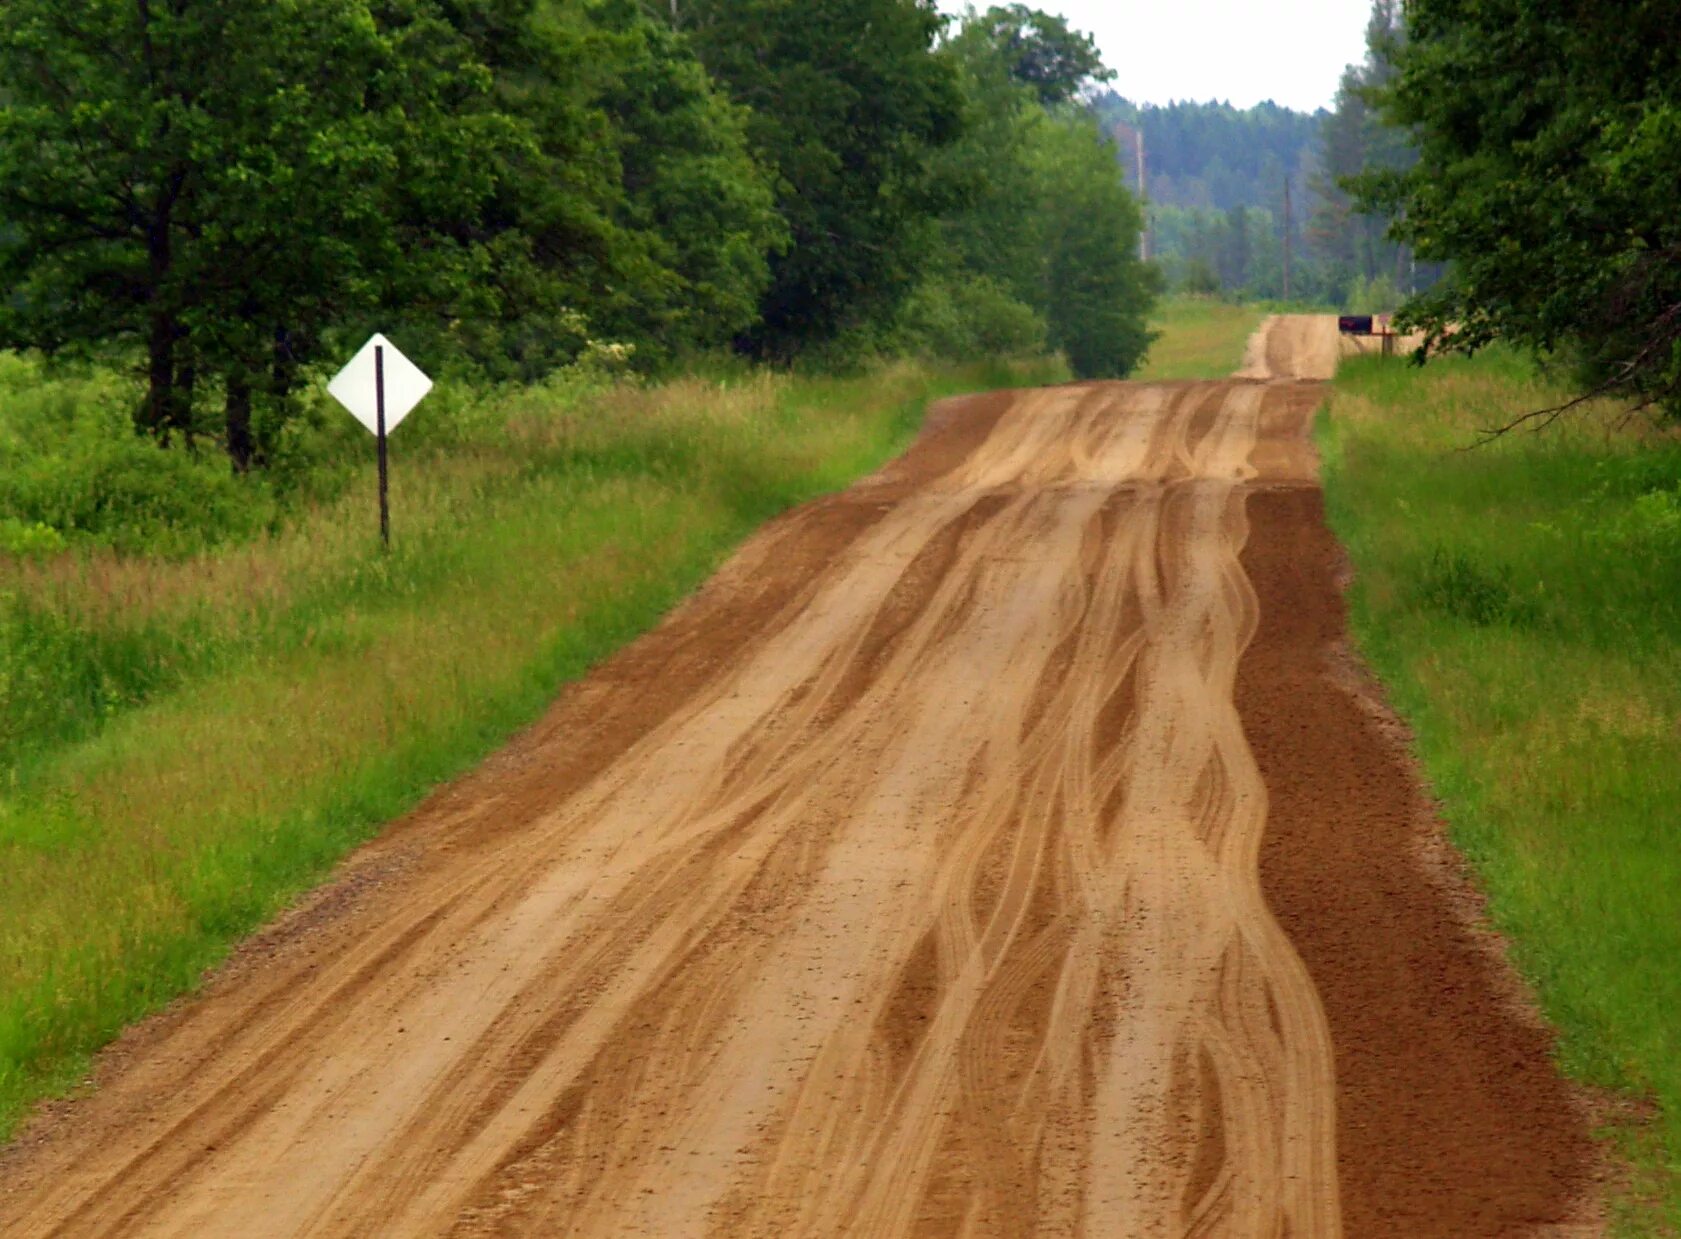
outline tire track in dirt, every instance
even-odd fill
[[[1248,342],[1242,367],[1235,377],[1262,381],[1293,380],[1328,380],[1334,377],[1340,355],[1360,351],[1355,341],[1340,336],[1335,318],[1327,316],[1273,315],[1267,317]]]
[[[144,1030],[98,1094],[42,1127],[0,1178],[0,1229],[9,1235],[935,1235],[1340,1236],[1336,1053],[1313,979],[1263,898],[1258,871],[1269,800],[1233,692],[1261,614],[1243,562],[1254,487],[1311,481],[1312,384],[1255,382],[1085,385],[983,398],[945,411],[908,456],[847,492],[777,521],[667,624],[566,696],[547,723],[352,863],[351,876],[402,866],[337,914],[303,914],[197,1000]],[[1335,329],[1315,320],[1269,320],[1253,358],[1266,377],[1334,366]]]

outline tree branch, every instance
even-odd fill
[[[1635,354],[1619,364],[1611,375],[1588,390],[1564,402],[1527,412],[1501,425],[1479,429],[1478,441],[1458,450],[1481,447],[1520,429],[1539,434],[1572,410],[1594,400],[1613,395],[1630,387],[1661,351],[1674,345],[1681,336],[1681,302],[1668,308],[1651,323],[1647,341]],[[1646,392],[1625,412],[1625,421],[1681,392],[1681,379],[1673,379],[1661,387]]]

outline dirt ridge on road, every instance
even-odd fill
[[[1527,1158],[1522,1138],[1496,1146],[1522,1163],[1489,1202],[1439,1191],[1443,1169],[1357,1137],[1361,1105],[1399,1103],[1413,1124],[1463,1123],[1447,1112],[1346,1090],[1347,1033],[1342,972],[1385,959],[1386,944],[1319,885],[1262,879],[1262,864],[1300,878],[1336,848],[1295,800],[1282,846],[1268,811],[1273,788],[1340,735],[1252,747],[1259,709],[1250,646],[1275,647],[1269,613],[1336,606],[1317,589],[1280,597],[1276,565],[1255,569],[1256,496],[1314,493],[1309,419],[1337,354],[1334,321],[1275,317],[1258,336],[1247,381],[1083,385],[981,397],[943,407],[912,451],[872,478],[771,524],[665,624],[565,694],[544,723],[359,854],[341,881],[263,936],[200,996],[131,1034],[107,1061],[100,1090],[41,1121],[0,1167],[0,1230],[9,1235],[945,1235],[1334,1236],[1531,1234],[1476,1226],[1562,1219],[1583,1164],[1573,1120],[1544,1089],[1524,1119],[1548,1126],[1550,1157]],[[1365,955],[1327,948],[1311,897],[1355,921]],[[1472,1027],[1498,1064],[1512,1021],[1471,995]],[[1266,545],[1287,545],[1316,514],[1263,503]],[[1507,1096],[1471,1069],[1456,1108]],[[1432,1044],[1459,1053],[1452,1020]]]

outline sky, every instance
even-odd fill
[[[1364,29],[1371,9],[1367,0],[1083,0],[1026,0],[1029,6],[1060,14],[1075,28],[1094,35],[1108,66],[1118,72],[1112,87],[1136,102],[1164,103],[1176,100],[1225,100],[1244,108],[1269,98],[1282,105],[1307,111],[1331,105],[1343,67],[1364,57]],[[966,7],[965,0],[939,0],[942,11],[957,14]],[[979,9],[1005,0],[974,0]]]

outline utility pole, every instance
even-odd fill
[[[1290,173],[1286,171],[1283,194],[1283,246],[1282,251],[1283,297],[1287,302],[1291,297],[1292,234],[1293,228],[1292,191]]]
[[[1141,262],[1147,262],[1149,258],[1149,223],[1146,174],[1146,162],[1144,136],[1142,125],[1142,114],[1134,131],[1135,141],[1136,170],[1141,218],[1141,227],[1139,241],[1139,257]]]
[[[1406,290],[1409,296],[1416,295],[1417,291],[1417,271],[1416,252],[1408,242],[1402,246],[1407,259],[1408,273]],[[1404,205],[1401,210],[1400,220],[1404,222],[1406,218],[1406,209]]]

